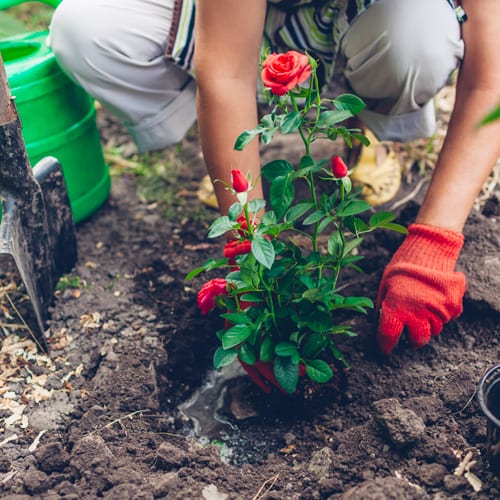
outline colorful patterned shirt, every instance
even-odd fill
[[[352,20],[376,0],[268,0],[268,4],[262,48],[263,53],[268,51],[283,52],[291,49],[306,52],[320,61],[318,74],[323,83],[332,76],[340,41]],[[192,64],[194,49],[194,34],[195,0],[176,0],[171,31],[166,49],[166,57],[187,71],[193,72]]]
[[[332,76],[342,37],[354,19],[377,0],[268,0],[262,48],[263,55],[269,51],[282,52],[289,50],[306,52],[319,61],[318,76],[322,83],[328,82]],[[193,73],[192,63],[194,50],[194,34],[195,0],[175,0],[172,26],[166,50],[166,57],[187,71]],[[456,12],[460,23],[466,19],[465,12],[452,0],[446,0]]]

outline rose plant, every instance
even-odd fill
[[[282,54],[271,54],[263,61],[261,76],[264,85],[270,92],[270,113],[263,116],[257,126],[240,134],[234,148],[240,151],[257,136],[267,145],[278,132],[288,134],[296,132],[304,144],[305,152],[296,165],[282,159],[273,160],[262,167],[261,174],[269,184],[269,208],[265,200],[249,197],[255,180],[238,170],[231,170],[231,182],[225,185],[236,197],[227,215],[219,216],[209,228],[208,237],[228,236],[223,258],[209,260],[187,275],[190,280],[202,272],[223,269],[227,275],[207,281],[198,294],[198,306],[204,315],[218,306],[226,327],[216,333],[221,343],[213,356],[214,367],[219,368],[238,360],[252,379],[266,392],[271,392],[271,384],[290,394],[295,392],[301,375],[321,384],[333,377],[332,367],[339,363],[348,364],[334,341],[337,335],[356,336],[349,326],[336,320],[341,309],[364,313],[374,305],[368,297],[344,295],[338,283],[342,270],[349,267],[361,271],[357,263],[362,259],[359,248],[365,234],[379,228],[407,232],[404,227],[394,223],[395,216],[387,212],[371,213],[371,207],[359,197],[359,190],[352,188],[348,168],[339,156],[329,159],[313,159],[310,144],[319,139],[335,140],[341,136],[350,148],[354,139],[367,143],[360,130],[340,125],[363,109],[364,103],[353,94],[344,94],[332,99],[321,98],[314,58],[292,51]],[[305,183],[307,196],[296,200],[297,182]],[[332,186],[327,192],[319,193],[319,181]]]

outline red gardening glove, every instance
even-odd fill
[[[404,328],[407,328],[409,340],[412,346],[417,349],[427,344],[432,336],[436,336],[440,334],[445,323],[459,316],[462,312],[462,301],[466,288],[465,275],[454,271],[457,259],[463,244],[463,235],[454,231],[421,224],[413,224],[408,227],[409,233],[384,271],[378,292],[377,309],[380,315],[377,336],[377,340],[382,352],[389,355],[397,344]]]
[[[239,358],[238,359],[240,363],[247,373],[249,377],[261,390],[267,394],[271,393],[272,389],[268,382],[269,382],[279,389],[282,393],[287,394],[286,392],[277,381],[274,375],[272,362],[257,361],[254,365],[247,364]],[[306,369],[304,365],[300,363],[299,370],[299,377],[305,375]]]

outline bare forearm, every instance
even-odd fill
[[[233,147],[236,139],[240,133],[247,129],[255,127],[257,123],[257,111],[255,91],[255,87],[246,86],[238,82],[212,81],[199,85],[198,96],[198,111],[200,136],[205,163],[212,181],[221,180],[230,182],[230,170],[236,168],[245,173],[250,172],[253,181],[258,178],[260,171],[258,148],[258,141],[254,141],[242,151],[235,151]],[[228,208],[235,200],[221,182],[215,182],[214,186],[221,213],[227,213]],[[262,197],[262,191],[258,188],[252,191],[253,197]]]
[[[500,121],[480,128],[478,124],[498,103],[500,96],[500,55],[494,44],[500,27],[500,2],[496,0],[484,0],[480,2],[472,0],[462,0],[462,4],[468,15],[468,20],[463,24],[462,33],[465,45],[465,56],[460,70],[457,88],[456,102],[449,126],[447,135],[427,194],[417,219],[417,222],[461,231],[469,213],[480,190],[500,154]]]
[[[498,89],[458,90],[457,96],[457,104],[452,117],[446,138],[425,199],[417,218],[417,222],[461,231],[477,196],[500,154],[500,122],[482,127],[477,126],[498,101]]]

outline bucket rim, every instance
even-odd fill
[[[490,421],[500,428],[500,419],[493,414],[490,410],[488,406],[487,397],[488,387],[490,387],[491,379],[494,375],[496,375],[495,379],[500,383],[500,364],[497,364],[486,371],[481,378],[478,386],[478,390],[477,397],[481,410]]]

